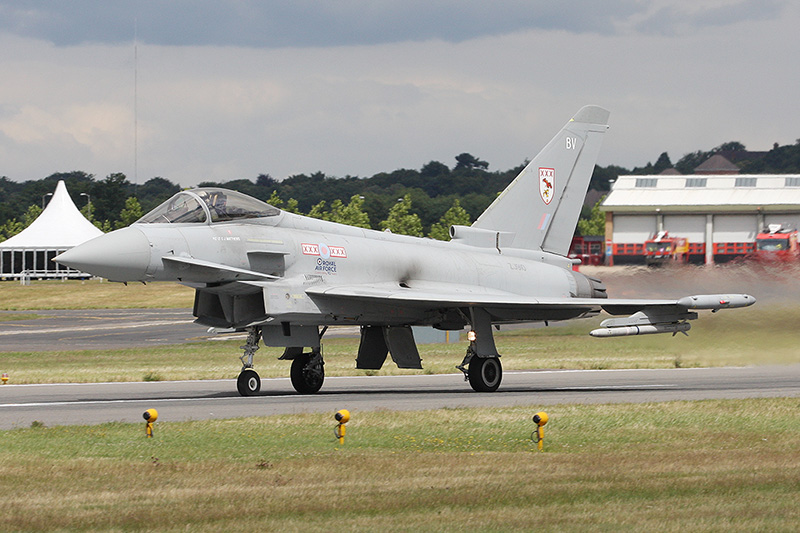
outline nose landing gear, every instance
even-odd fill
[[[243,365],[242,370],[237,379],[237,388],[240,395],[245,396],[251,396],[256,394],[260,391],[261,381],[259,375],[253,368],[253,360],[255,352],[259,349],[259,344],[261,337],[261,328],[257,326],[247,328],[248,336],[245,345],[240,347],[244,352],[240,359]]]

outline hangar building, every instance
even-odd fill
[[[800,229],[800,175],[743,175],[717,167],[714,174],[702,173],[699,166],[695,175],[668,174],[619,176],[601,207],[606,215],[606,264],[632,264],[644,262],[644,243],[658,233],[666,231],[672,236],[685,238],[688,242],[689,262],[710,264],[729,261],[755,251],[756,235],[770,224],[781,224],[784,228]]]

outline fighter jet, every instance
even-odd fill
[[[622,317],[607,319],[591,334],[598,337],[687,332],[699,309],[717,310],[752,305],[756,299],[746,294],[688,296],[674,300],[610,299],[601,281],[575,271],[567,253],[608,122],[609,112],[595,105],[582,107],[471,226],[451,226],[449,242],[357,228],[289,213],[243,194],[220,188],[199,188],[180,192],[130,226],[90,240],[54,258],[58,263],[118,282],[174,281],[196,288],[193,314],[200,325],[248,332],[236,388],[243,396],[258,394],[262,382],[254,369],[254,355],[261,345],[286,348],[279,359],[291,360],[290,376],[294,388],[303,395],[318,392],[324,381],[323,336],[330,325],[359,325],[361,338],[355,368],[380,369],[389,354],[399,368],[423,368],[411,326],[430,326],[443,330],[461,330],[469,325],[469,344],[459,368],[475,391],[490,392],[499,389],[503,371],[491,328],[502,324],[556,321],[592,316],[602,311]]]

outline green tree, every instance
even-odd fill
[[[457,163],[454,170],[469,169],[480,169],[487,170],[490,164],[475,157],[468,153],[463,153],[455,157]]]
[[[600,210],[600,206],[605,198],[604,196],[592,207],[590,217],[587,219],[579,219],[576,232],[583,236],[588,236],[605,235],[605,213]]]
[[[0,227],[0,241],[4,241],[13,236],[21,232],[24,228],[21,222],[17,222],[16,218],[12,218],[5,221]]]
[[[328,220],[339,223],[368,229],[371,228],[368,214],[363,210],[364,198],[359,195],[354,195],[350,198],[350,202],[346,205],[338,199],[331,204],[331,210]]]
[[[99,229],[103,232],[107,233],[114,230],[112,223],[107,219],[102,221],[98,220],[93,220],[92,223]]]
[[[307,216],[318,219],[327,220],[328,213],[325,211],[326,201],[322,200],[314,205],[312,207]]]
[[[108,176],[102,181],[95,183],[91,193],[91,198],[97,219],[115,221],[119,214],[125,206],[126,197],[130,196],[129,191],[129,183],[124,174],[118,173],[113,173]]]
[[[284,211],[292,213],[299,214],[298,201],[293,198],[289,198],[289,200],[285,202],[285,206],[283,200],[275,188],[266,202],[271,205]]]
[[[91,202],[87,202],[80,210],[80,213],[90,222],[94,223],[94,208]]]
[[[24,229],[31,225],[41,214],[44,210],[38,205],[32,203],[24,214],[21,221]]]
[[[286,203],[286,205],[283,210],[290,213],[299,214],[299,202],[293,198],[289,198]]]
[[[147,213],[176,193],[180,191],[180,187],[168,180],[160,177],[155,177],[148,180],[143,185],[135,185],[129,190],[128,195],[136,196],[141,205],[143,212]]]
[[[380,223],[380,227],[384,230],[388,229],[393,233],[422,237],[423,235],[422,224],[418,215],[410,213],[411,205],[411,195],[407,194],[402,198],[389,211],[388,218]]]
[[[653,166],[653,174],[659,174],[665,170],[673,167],[672,163],[667,152],[663,152]]]
[[[280,197],[277,190],[273,190],[269,198],[268,197],[267,203],[277,208],[281,209],[284,202]]]
[[[439,222],[432,225],[429,237],[440,240],[449,241],[450,237],[449,228],[453,225],[469,225],[471,221],[468,212],[462,208],[458,199],[455,199],[452,206],[442,217]]]
[[[443,163],[436,161],[431,161],[424,165],[420,171],[420,175],[425,178],[434,178],[440,176],[448,175],[450,171],[449,167]]]
[[[118,229],[126,227],[132,224],[138,220],[143,216],[141,205],[136,197],[131,196],[126,199],[125,206],[120,213],[120,220],[116,225]]]

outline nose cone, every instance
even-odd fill
[[[151,251],[150,243],[142,231],[133,227],[127,227],[95,238],[71,249],[55,257],[54,260],[60,264],[85,272],[114,281],[145,281],[147,269],[150,261]]]

